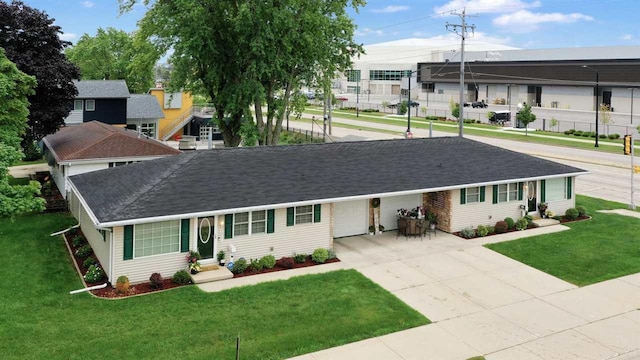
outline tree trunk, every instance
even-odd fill
[[[224,116],[224,111],[221,109],[216,109],[218,122],[221,130],[225,147],[236,147],[240,144],[241,138],[240,131],[240,127],[242,118],[242,114],[232,114],[228,125],[225,121]]]

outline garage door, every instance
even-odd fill
[[[338,202],[334,204],[335,217],[334,218],[334,237],[341,237],[365,234],[368,230],[368,200],[356,200],[358,201]]]
[[[380,213],[380,222],[385,228],[385,230],[392,230],[397,229],[397,210],[401,208],[410,209],[414,208],[422,204],[422,195],[420,192],[419,194],[415,194],[381,198]]]

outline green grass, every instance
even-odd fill
[[[21,166],[28,165],[41,164],[46,163],[46,161],[43,157],[43,159],[40,159],[32,161],[22,161],[24,160],[19,161],[13,165],[11,166]]]
[[[215,293],[204,293],[194,286],[185,287],[160,293],[120,300],[95,299],[88,294],[68,295],[69,291],[82,287],[61,238],[48,235],[75,223],[73,217],[57,214],[41,214],[0,220],[0,321],[0,353],[3,359],[47,358],[58,359],[116,359],[139,358],[170,359],[234,359],[236,335],[241,339],[241,355],[243,359],[274,359],[285,358],[429,323],[427,319],[356,271],[350,270],[298,277],[285,281],[272,282]]]
[[[576,205],[583,205],[592,219],[584,221],[566,224],[572,229],[565,231],[506,242],[486,245],[486,247],[576,285],[583,286],[635,273],[640,272],[640,219],[613,214],[596,213],[597,210],[626,209],[628,205],[579,195],[576,199]]]
[[[13,176],[9,175],[8,177],[8,181],[9,185],[28,185],[30,180],[29,178],[14,178]]]

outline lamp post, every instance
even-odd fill
[[[410,127],[411,105],[411,96],[410,98],[411,92],[411,78],[412,72],[410,72],[408,78],[408,102],[407,117],[408,125],[406,134],[408,138],[411,130]]]
[[[634,96],[634,89],[636,88],[629,88],[629,89],[631,92],[631,102],[630,107],[631,105],[630,112],[630,124],[633,124],[633,114]]]
[[[596,73],[596,85],[595,92],[596,104],[595,125],[595,130],[596,134],[595,141],[595,147],[599,147],[598,141],[599,137],[598,125],[599,121],[599,72],[595,69],[586,65],[583,65],[582,67],[590,70]]]

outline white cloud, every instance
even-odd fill
[[[394,13],[409,10],[409,6],[397,5],[390,5],[383,8],[370,10],[373,12],[376,13]]]
[[[626,34],[621,37],[622,40],[625,40],[630,41],[628,40],[633,40],[633,35],[629,34]]]
[[[64,41],[72,41],[78,38],[78,35],[73,33],[64,33],[59,35],[60,39]]]
[[[412,33],[412,35],[415,37],[419,37],[421,38],[427,36],[427,33],[422,31],[417,31]]]
[[[574,23],[578,21],[590,21],[594,20],[593,17],[579,13],[564,14],[560,13],[533,13],[525,10],[521,10],[511,14],[506,14],[494,19],[492,24],[502,27],[508,27],[510,31],[522,33],[534,31],[539,28],[539,25],[545,23]]]
[[[359,36],[376,35],[380,36],[384,34],[385,33],[381,30],[376,30],[369,28],[364,28],[361,30],[356,30],[355,33],[356,36]]]
[[[473,35],[466,38],[466,42],[477,43],[486,43],[504,45],[508,44],[513,40],[509,37],[497,37],[488,35],[482,32],[475,32]],[[460,38],[457,34],[449,33],[445,35],[439,35],[423,39],[430,40],[436,42],[448,41],[459,42]]]
[[[82,4],[80,5],[86,8],[90,8],[94,6],[94,3],[91,1],[83,1],[79,3]]]
[[[454,10],[460,12],[464,8],[467,14],[482,13],[507,13],[532,8],[541,7],[541,2],[539,1],[525,2],[521,0],[452,0],[444,5],[434,8],[434,13],[439,14],[450,12]]]

